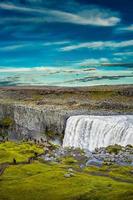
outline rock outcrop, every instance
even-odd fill
[[[14,121],[14,125],[13,130],[9,131],[9,135],[14,138],[18,139],[22,139],[24,137],[32,137],[37,138],[45,136],[45,134],[44,133],[49,130],[56,132],[54,133],[58,133],[62,134],[64,130],[65,123],[67,116],[67,114],[59,112],[52,110],[43,110],[35,108],[28,106],[22,105],[8,104],[0,104],[0,119],[2,119],[6,117],[9,117],[13,119]]]
[[[58,110],[50,108],[46,109],[21,104],[16,104],[10,103],[12,104],[7,104],[1,103],[0,106],[0,119],[5,119],[3,118],[9,117],[14,120],[14,125],[11,130],[8,131],[11,138],[17,139],[21,139],[27,137],[31,137],[36,138],[45,137],[45,133],[48,131],[51,131],[56,134],[61,135],[63,134],[65,129],[66,121],[70,116],[75,115],[82,114],[86,114],[89,112],[85,110]]]
[[[95,115],[99,116],[118,115],[126,115],[133,114],[133,107],[132,103],[133,99],[132,92],[133,91],[132,86],[100,86],[96,87],[71,88],[53,87],[10,87],[0,88],[0,123],[4,118],[8,118],[8,121],[14,121],[13,126],[8,128],[8,134],[11,138],[20,139],[27,137],[36,138],[44,137],[49,134],[50,135],[57,135],[62,136],[65,130],[66,124],[67,119],[72,116],[81,115]],[[4,133],[4,131],[1,132]]]

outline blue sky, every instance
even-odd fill
[[[66,0],[68,1],[60,0],[0,0],[0,14],[1,18],[0,23],[0,67],[18,67],[61,66],[88,66],[93,64],[106,63],[133,63],[133,14],[132,10],[133,6],[133,0],[127,0]]]

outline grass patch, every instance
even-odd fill
[[[102,176],[106,176],[120,181],[133,183],[133,179],[132,168],[133,170],[132,166],[119,166],[117,165],[107,166],[106,165],[101,167],[100,168],[95,166],[87,167],[84,169],[84,172],[91,174]]]
[[[33,157],[35,153],[35,152],[41,154],[39,153],[43,153],[43,149],[39,147],[36,146],[36,145],[29,143],[20,143],[8,142],[4,142],[6,143],[1,143],[0,146],[0,163],[12,162],[14,158],[15,158],[17,162],[22,162],[27,161],[29,157]]]
[[[7,199],[10,200],[23,200],[21,199],[30,200],[87,200],[85,199],[92,200],[120,200],[118,199],[125,200],[131,200],[133,193],[132,194],[133,185],[116,181],[108,177],[103,177],[90,175],[85,173],[81,173],[77,172],[74,177],[69,178],[65,178],[64,175],[66,173],[66,169],[63,168],[62,165],[49,165],[36,162],[30,165],[12,166],[8,168],[1,178],[1,186],[0,188],[1,200]]]
[[[66,165],[70,165],[78,163],[77,162],[76,158],[75,160],[74,157],[70,156],[69,156],[62,158],[61,162]]]
[[[75,161],[71,157],[67,157],[63,163],[57,164],[52,164],[40,163],[39,161],[35,161],[31,164],[12,165],[7,168],[2,176],[0,176],[0,200],[64,200],[133,200],[133,184],[128,183],[128,178],[132,179],[131,171],[131,167],[121,167],[115,166],[111,167],[105,166],[101,168],[95,167],[88,167],[81,172],[74,170],[74,176],[66,179],[65,175],[72,164],[76,165]],[[2,155],[4,156],[0,162],[1,164],[4,160],[8,161],[8,156],[12,151],[17,155],[18,155],[20,160],[27,159],[27,157],[35,151],[41,152],[43,150],[38,147],[34,145],[27,143],[18,143],[8,142],[0,144],[0,153],[1,151],[0,160]],[[105,174],[104,176],[98,175],[93,175],[92,172],[98,173],[101,172]],[[121,178],[126,181],[116,180],[113,178]],[[24,155],[23,159],[20,155]],[[4,151],[7,154],[3,154]]]

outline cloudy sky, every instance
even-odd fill
[[[133,6],[133,0],[65,0],[0,0],[0,18],[1,16],[0,25],[0,66],[26,67],[39,66],[78,66],[102,63],[129,63],[133,62],[133,14],[132,10]]]

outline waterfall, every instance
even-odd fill
[[[109,146],[110,145],[118,144],[124,146],[128,145],[129,144],[133,145],[133,115],[126,115],[106,116],[93,116],[80,115],[78,116],[72,116],[67,120],[64,139],[63,142],[63,147],[73,147],[77,148],[86,149],[92,151],[96,148]]]

